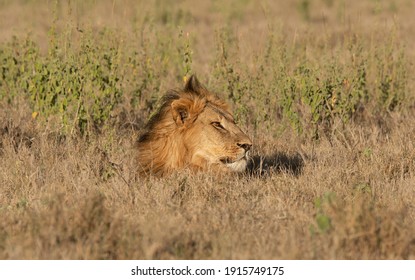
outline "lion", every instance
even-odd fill
[[[237,125],[227,104],[202,86],[193,74],[187,81],[182,90],[170,90],[161,98],[161,105],[156,113],[150,118],[138,140],[138,167],[141,174],[165,175],[177,170],[188,169],[195,171],[236,172],[241,173],[247,168],[248,154],[253,142]]]

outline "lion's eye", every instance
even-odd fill
[[[211,123],[215,128],[220,129],[224,129],[224,128],[221,124],[220,122],[213,122]]]

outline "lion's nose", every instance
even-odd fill
[[[237,143],[237,145],[245,150],[246,152],[249,151],[252,145],[253,144],[247,143]]]

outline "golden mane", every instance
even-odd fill
[[[155,114],[151,117],[138,140],[138,161],[140,173],[162,175],[176,169],[187,167],[196,167],[191,165],[192,155],[189,146],[192,142],[197,141],[198,132],[190,129],[198,117],[205,109],[208,104],[213,108],[225,112],[230,115],[228,105],[211,93],[199,83],[196,77],[191,76],[182,90],[170,90],[162,97],[159,108]]]

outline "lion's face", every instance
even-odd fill
[[[207,167],[217,168],[217,167],[229,169],[230,171],[241,172],[245,170],[247,165],[248,153],[252,143],[248,136],[237,126],[232,115],[227,111],[209,102],[204,109],[199,115],[187,132],[186,137],[192,139],[188,139],[187,143],[196,143],[189,145],[189,151],[193,151],[191,162],[196,165],[207,165]]]
[[[175,170],[187,167],[194,170],[211,170],[220,172],[229,171],[240,172],[244,171],[247,165],[248,152],[252,144],[251,140],[236,124],[226,104],[208,91],[192,75],[186,84],[183,90],[172,90],[163,97],[161,108],[150,120],[146,126],[146,130],[138,140],[138,150],[139,168],[141,173],[165,174]]]

